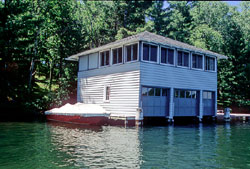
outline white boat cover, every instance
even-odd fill
[[[46,111],[45,112],[46,115],[51,115],[55,114],[60,115],[76,115],[93,116],[101,116],[99,115],[105,116],[109,115],[104,108],[97,104],[86,104],[82,103],[70,104],[68,103],[63,106],[59,108],[56,108]]]

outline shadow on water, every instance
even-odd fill
[[[250,123],[238,123],[234,124],[226,123],[221,125],[213,124],[194,124],[186,125],[150,126],[139,128],[131,128],[107,126],[97,127],[54,122],[38,123],[2,123],[0,125],[0,166],[3,168],[250,168]]]
[[[175,117],[174,119],[174,123],[170,123],[168,120],[168,119],[161,117],[146,117],[143,122],[144,126],[167,126],[172,124],[177,125],[184,125],[182,126],[191,125],[199,125],[200,123],[199,119],[195,117]],[[216,123],[216,120],[210,117],[204,117],[202,121],[203,124],[212,124],[212,125]]]

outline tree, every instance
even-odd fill
[[[154,1],[152,5],[147,11],[148,21],[146,26],[152,24],[151,29],[150,31],[165,36],[166,34],[166,29],[165,29],[169,23],[170,22],[168,18],[168,14],[169,10],[168,8],[164,8],[164,1]]]
[[[80,0],[82,1],[68,0],[63,1],[55,0],[34,1],[28,0],[19,1],[17,0],[2,0],[0,4],[0,78],[1,82],[0,91],[0,96],[1,106],[22,107],[36,111],[46,109],[51,106],[58,106],[76,90],[77,63],[65,62],[65,58],[80,51],[90,49],[146,30],[184,42],[228,56],[228,60],[220,60],[218,64],[218,103],[224,106],[228,106],[233,104],[241,106],[249,106],[250,88],[250,40],[249,14],[250,2],[242,2],[240,11],[224,2],[196,2],[184,1],[180,2],[172,1],[90,1]]]
[[[190,10],[195,6],[195,2],[181,1],[168,1],[170,10],[169,9],[168,17],[168,21],[169,19],[166,29],[166,35],[170,38],[184,42],[189,43],[190,31],[191,33],[192,27],[192,17],[190,13]]]
[[[246,77],[244,65],[246,57],[242,55],[243,45],[243,35],[237,18],[239,18],[239,13],[236,8],[230,7],[226,3],[222,2],[198,2],[195,7],[191,10],[191,14],[193,18],[194,30],[191,35],[191,43],[199,47],[202,47],[212,51],[224,54],[229,57],[227,61],[219,61],[218,66],[218,92],[219,104],[226,106],[233,105],[231,104],[239,105],[247,99],[246,93],[247,93],[243,86],[247,86],[246,82],[247,77]]]

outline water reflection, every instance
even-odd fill
[[[143,152],[143,158],[145,162],[143,163],[142,167],[148,168],[155,167],[162,168],[163,166],[167,168],[194,168],[196,165],[198,169],[203,166],[210,168],[214,168],[218,166],[213,160],[216,149],[215,141],[216,130],[211,130],[208,128],[201,125],[194,127],[186,127],[172,126],[160,128],[155,129],[146,129],[143,133],[144,137],[142,146]]]
[[[108,127],[110,126],[100,127],[93,127],[77,125],[71,125],[60,123],[0,123],[0,168],[250,168],[250,123],[240,124],[207,125],[201,124],[197,125],[183,126],[149,127],[139,128]]]
[[[93,168],[115,168],[119,167],[126,168],[138,168],[140,164],[140,143],[138,137],[139,131],[133,128],[125,129],[127,128],[111,127],[104,127],[100,129],[96,130],[96,128],[87,128],[83,127],[79,128],[75,128],[70,125],[64,126],[55,125],[50,123],[51,127],[50,129],[54,136],[51,138],[54,145],[58,147],[58,150],[64,153],[70,154],[71,156],[70,162],[79,167],[86,166]]]

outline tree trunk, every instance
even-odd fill
[[[31,90],[31,84],[33,73],[34,67],[35,61],[34,63],[34,59],[33,56],[31,60],[30,71],[29,80],[28,87],[29,93]]]
[[[39,38],[37,38],[39,34],[39,28],[36,33],[35,41],[34,54],[34,58],[33,56],[31,60],[30,71],[29,79],[28,88],[29,93],[30,92],[32,87],[31,83],[32,81],[34,69],[35,63],[35,59],[37,55],[37,39]]]
[[[60,57],[59,70],[59,78],[63,77],[62,76],[62,67],[63,57],[62,46],[60,43],[60,49],[58,50],[60,50],[59,54],[60,52]],[[61,43],[62,43],[62,42],[61,41]]]
[[[52,82],[53,78],[53,75],[54,63],[52,59],[50,66],[50,70],[49,79],[49,91],[51,91]]]

